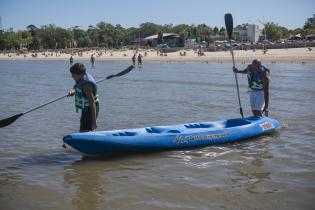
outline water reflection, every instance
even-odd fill
[[[64,167],[64,179],[65,187],[69,187],[74,189],[74,194],[72,197],[72,205],[78,210],[99,209],[101,203],[103,203],[106,194],[105,187],[107,181],[103,175],[104,171],[103,167],[100,167],[100,164],[105,164],[100,162],[92,162],[91,160],[83,158],[82,160],[74,162],[73,164]]]
[[[257,141],[253,142],[248,142],[248,144],[238,145],[239,149],[238,153],[241,159],[244,159],[244,163],[240,164],[233,164],[230,169],[231,169],[231,180],[234,185],[241,187],[245,187],[247,192],[256,194],[257,193],[265,193],[263,185],[266,181],[271,179],[271,169],[266,166],[265,162],[273,158],[273,156],[269,149],[269,145],[272,143],[271,139],[266,136],[257,138]]]
[[[70,188],[73,193],[71,197],[71,202],[74,208],[78,210],[95,209],[104,209],[103,207],[107,205],[108,201],[112,198],[112,193],[117,190],[111,185],[116,181],[112,179],[128,179],[128,176],[123,173],[130,174],[144,170],[143,156],[151,158],[158,154],[157,150],[152,152],[136,153],[122,153],[108,154],[102,157],[81,156],[83,157],[81,159],[74,162],[70,165],[66,165],[64,168],[64,185],[66,188]],[[120,173],[114,173],[118,171]]]

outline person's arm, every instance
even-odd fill
[[[269,112],[268,108],[269,106],[269,86],[270,78],[269,71],[266,71],[263,81],[263,85],[264,95],[265,105],[263,111],[264,113],[265,111],[265,116],[269,117],[268,116]]]
[[[96,119],[96,107],[93,95],[92,87],[89,83],[89,85],[85,85],[83,88],[83,92],[86,94],[88,102],[90,107],[92,119],[92,130],[95,130],[97,128]]]
[[[233,69],[234,74],[235,73],[239,73],[246,74],[247,72],[247,68],[243,70],[240,70],[235,67]]]
[[[264,66],[263,65],[264,68],[267,72],[268,73],[268,77],[271,77],[270,76],[270,70]],[[271,78],[269,78],[269,79],[270,79]]]

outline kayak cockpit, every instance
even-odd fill
[[[229,119],[231,120],[227,120],[223,122],[223,128],[228,128],[242,126],[251,124],[252,122],[249,121],[244,119]]]
[[[120,132],[111,134],[114,136],[133,136],[137,135],[137,132],[132,132],[126,131],[124,132]]]
[[[181,131],[177,129],[174,129],[162,127],[148,127],[146,129],[145,127],[145,131],[148,133],[153,134],[170,133],[181,133]]]
[[[209,128],[214,127],[214,126],[213,122],[212,124],[196,123],[191,123],[193,124],[185,124],[184,126],[189,129],[192,128]]]
[[[208,122],[200,123],[192,123],[179,125],[171,126],[161,126],[147,127],[141,130],[133,131],[124,131],[118,132],[111,134],[114,136],[133,136],[145,134],[151,135],[158,134],[182,134],[200,132],[205,130],[209,131],[210,130],[220,130],[225,128],[229,128],[247,125],[251,124],[252,122],[248,120],[242,119],[231,119],[226,121],[206,123]]]

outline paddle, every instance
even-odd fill
[[[59,97],[41,105],[31,109],[23,113],[20,113],[15,115],[11,117],[0,120],[0,128],[5,127],[13,123],[14,122],[20,117],[26,114],[41,108],[49,104],[53,103],[62,99],[68,96],[68,94],[66,94],[66,95]],[[107,77],[96,82],[97,83],[103,82],[105,80],[110,79],[115,77],[119,77],[124,75],[130,72],[134,67],[132,65],[130,66],[124,70],[114,75],[107,76]]]
[[[235,62],[233,50],[232,42],[231,42],[233,30],[233,19],[231,14],[230,13],[226,13],[228,14],[225,14],[225,23],[228,36],[229,40],[230,47],[230,51],[232,56],[233,66],[233,70],[235,67]],[[243,118],[244,118],[241,103],[239,91],[239,88],[237,74],[235,73],[234,72],[236,84],[237,89],[238,99],[240,109],[240,113],[242,117]]]

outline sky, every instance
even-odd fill
[[[303,26],[306,20],[315,14],[315,0],[210,0],[148,0],[44,0],[0,0],[0,13],[3,30],[11,27],[15,30],[24,30],[28,25],[32,24],[38,27],[48,24],[53,24],[65,28],[69,28],[75,26],[79,26],[86,30],[89,25],[96,25],[99,21],[104,21],[113,25],[120,24],[124,27],[139,27],[140,23],[151,22],[158,24],[200,24],[204,23],[212,27],[216,26],[220,27],[224,26],[224,13],[230,13],[233,15],[234,25],[246,23],[262,24],[259,22],[274,22],[289,29],[294,29]]]

